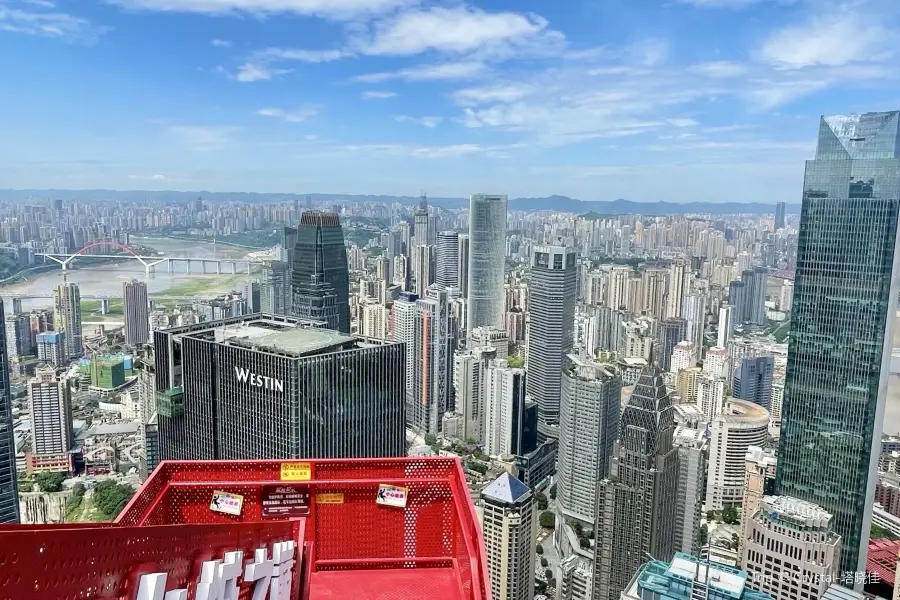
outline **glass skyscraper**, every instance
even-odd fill
[[[348,262],[343,232],[338,214],[313,211],[303,213],[297,232],[292,268],[293,314],[299,318],[326,321],[328,328],[350,334],[349,287]]]
[[[470,197],[469,238],[468,317],[467,326],[468,331],[480,326],[490,326],[503,329],[505,306],[504,281],[506,248],[507,204],[507,195],[498,195],[475,194]]]
[[[9,380],[9,368],[5,329],[0,329],[0,523],[19,523],[19,509],[17,485],[16,456],[15,440],[12,417],[12,404]],[[2,298],[0,300],[0,322],[5,322]]]
[[[834,515],[833,528],[842,538],[841,571],[864,572],[884,413],[898,290],[897,254],[898,217],[900,213],[900,111],[822,117],[815,160],[807,161],[799,238],[776,483],[776,493],[814,502]]]

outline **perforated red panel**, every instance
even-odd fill
[[[424,589],[441,590],[441,599],[491,600],[481,535],[459,461],[443,458],[286,461],[309,463],[308,481],[282,481],[282,461],[167,462],[160,465],[110,528],[46,529],[31,540],[50,540],[55,551],[72,546],[77,554],[89,554],[83,535],[87,530],[106,549],[103,560],[116,568],[91,571],[81,579],[79,591],[99,581],[112,581],[111,591],[122,588],[122,566],[145,560],[131,550],[147,543],[153,550],[147,560],[166,561],[159,570],[176,572],[185,579],[206,544],[217,550],[249,547],[264,539],[269,547],[289,532],[308,543],[308,598],[370,598],[364,592],[373,573],[402,569],[393,575],[398,587],[380,583],[377,598],[420,598]],[[311,495],[309,518],[299,521],[262,521],[261,503],[264,486],[300,486]],[[235,516],[209,510],[214,490],[243,496],[242,514]],[[406,508],[376,504],[379,483],[409,488]],[[238,535],[240,539],[202,538],[203,526],[221,536]],[[73,583],[84,563],[73,563],[67,576]],[[6,596],[0,581],[0,599],[35,600],[35,596]],[[0,548],[8,547],[10,540],[5,529],[0,527]],[[177,527],[179,543],[175,543],[168,525],[185,524]],[[317,494],[330,494],[331,503],[316,503]],[[36,570],[33,579],[15,590],[33,589]],[[70,596],[37,596],[40,600]],[[379,582],[393,581],[387,573]],[[158,532],[153,540],[146,532]]]
[[[274,521],[266,523],[246,523],[226,525],[195,525],[136,527],[77,527],[35,526],[7,527],[0,530],[0,597],[4,600],[81,600],[87,598],[133,598],[140,575],[155,572],[169,573],[167,589],[182,588],[196,581],[202,561],[222,558],[225,552],[243,550],[246,558],[252,557],[255,549],[270,546],[275,542],[295,539],[297,522]],[[241,600],[250,600],[250,587],[242,590]]]

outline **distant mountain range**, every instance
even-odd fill
[[[16,201],[60,199],[70,201],[94,201],[99,200],[148,203],[170,203],[189,202],[201,196],[205,201],[227,203],[237,202],[246,203],[287,202],[298,200],[302,208],[308,198],[315,202],[329,202],[335,204],[375,202],[412,205],[419,202],[419,197],[374,195],[308,194],[275,194],[269,193],[148,191],[82,190],[0,190],[0,201]],[[509,201],[509,210],[532,211],[550,211],[582,214],[591,212],[600,215],[639,214],[647,215],[696,214],[769,214],[774,213],[774,204],[725,202],[721,203],[697,202],[682,203],[666,202],[636,202],[620,199],[609,201],[583,201],[564,196],[553,195],[548,197],[530,198],[514,198]],[[465,208],[468,204],[468,198],[429,198],[429,204],[448,209]],[[786,209],[787,214],[800,214],[800,204],[787,204]]]

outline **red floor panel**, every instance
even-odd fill
[[[325,571],[314,573],[311,580],[310,598],[318,600],[461,600],[466,597],[460,588],[456,572],[452,569],[403,569],[340,571]]]

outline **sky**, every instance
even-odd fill
[[[900,109],[899,2],[893,0],[379,0],[0,0],[0,189],[126,189],[406,195],[461,196],[482,192],[534,197],[560,194],[586,200],[800,202],[804,161],[813,157],[820,114]]]

